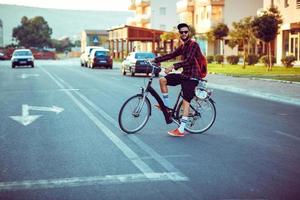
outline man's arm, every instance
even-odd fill
[[[189,47],[188,51],[190,52],[186,55],[188,56],[182,61],[174,64],[174,69],[176,70],[182,67],[194,65],[195,63],[195,59],[198,48],[200,48],[196,42],[192,42],[194,43]]]
[[[172,52],[168,54],[161,56],[155,58],[155,62],[162,62],[168,60],[169,60],[178,56],[181,55],[182,45],[181,45]]]

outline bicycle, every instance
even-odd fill
[[[151,115],[151,104],[148,97],[149,93],[156,99],[165,118],[166,123],[169,124],[173,122],[179,125],[183,110],[182,107],[182,100],[183,96],[182,89],[179,93],[175,104],[171,110],[166,107],[163,102],[159,95],[151,85],[152,81],[155,76],[154,69],[158,67],[154,65],[150,62],[148,62],[152,68],[152,72],[146,87],[141,87],[141,92],[131,97],[125,101],[121,108],[119,112],[118,118],[118,122],[121,130],[128,134],[136,133],[144,127],[148,121]],[[206,88],[206,80],[203,79],[199,81],[195,94],[197,94],[192,100],[190,104],[190,111],[188,117],[188,121],[185,130],[191,133],[202,133],[206,131],[214,124],[216,117],[216,112],[215,101],[211,98],[212,92]]]

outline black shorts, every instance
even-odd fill
[[[167,74],[165,77],[167,81],[167,85],[173,86],[177,86],[177,85],[181,84],[182,89],[183,93],[183,98],[188,102],[190,102],[193,98],[195,95],[195,91],[194,91],[196,86],[198,85],[198,81],[196,80],[191,80],[187,78],[182,77],[182,75],[180,74]]]

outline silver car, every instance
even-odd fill
[[[34,57],[30,49],[18,49],[14,51],[11,58],[12,68],[15,68],[17,66],[31,66],[33,69],[34,65]]]
[[[147,59],[153,59],[155,58],[155,54],[151,52],[131,52],[122,63],[121,71],[123,75],[126,75],[126,73],[132,74],[130,75],[133,76],[137,73],[146,73],[147,75],[152,72],[152,68],[147,61]],[[154,73],[156,77],[158,77],[161,70],[160,68],[155,68],[155,69]]]

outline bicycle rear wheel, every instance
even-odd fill
[[[191,101],[190,105],[190,109],[187,123],[185,129],[191,133],[195,133],[197,134],[202,133],[208,130],[213,124],[216,118],[216,109],[212,99],[208,98],[210,99],[201,100],[195,97]],[[176,112],[177,119],[181,119],[183,111],[182,106],[182,101],[181,101]]]
[[[149,99],[146,97],[144,101],[142,93],[129,98],[122,106],[119,112],[118,120],[121,130],[128,134],[135,133],[143,128],[147,122],[150,116],[151,112],[151,108]]]

